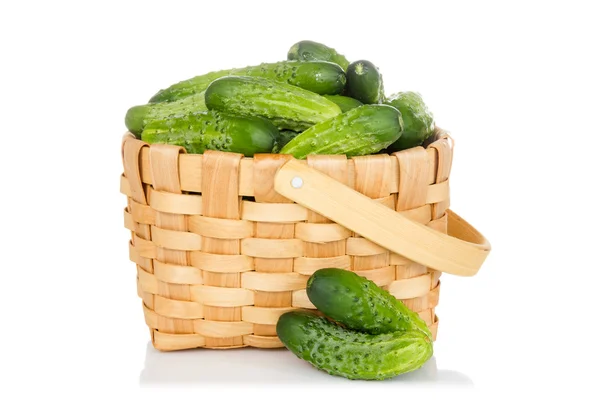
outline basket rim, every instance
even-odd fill
[[[454,146],[454,140],[448,131],[439,127],[440,126],[435,125],[434,130],[434,134],[422,145],[414,147],[421,147],[427,149],[432,146],[432,144],[436,143],[442,140],[448,140],[452,149]],[[396,154],[411,149],[407,149],[389,153],[382,153],[359,156],[352,156],[348,157],[344,154],[336,155],[325,154],[311,155],[311,157],[321,157],[346,156],[347,160],[350,161],[354,158],[365,157],[381,157],[382,155],[386,155],[392,157]],[[126,140],[135,140],[143,143],[147,146],[152,146],[156,144],[148,143],[138,138],[131,131],[126,131],[122,137],[122,146]],[[180,156],[191,157],[189,156],[200,157],[204,154],[189,153],[181,146],[166,144],[160,144],[163,146],[168,146],[180,148],[181,152]],[[254,155],[260,155],[263,157],[273,156],[278,158],[283,155],[276,153],[257,153]],[[242,160],[252,160],[254,157],[241,156]],[[218,150],[207,150],[213,152],[221,152]],[[296,159],[293,155],[285,155],[293,158]],[[298,161],[306,161],[306,159],[301,159]]]

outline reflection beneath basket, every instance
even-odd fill
[[[277,383],[296,384],[306,382],[317,383],[347,383],[347,379],[331,376],[317,370],[285,349],[260,349],[248,348],[225,350],[199,349],[170,352],[162,352],[155,350],[149,341],[147,348],[145,365],[140,375],[140,385],[187,384],[233,384],[237,383],[248,384],[273,384]],[[473,386],[473,383],[469,377],[460,372],[448,370],[438,370],[434,356],[419,370],[401,375],[386,382],[450,384]]]

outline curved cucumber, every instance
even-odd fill
[[[329,317],[339,322],[348,328],[372,334],[387,333],[396,331],[419,330],[431,339],[431,333],[425,322],[414,312],[388,292],[381,288],[371,281],[351,271],[332,268],[316,270],[307,282],[307,293],[308,297],[315,307]]]
[[[313,61],[321,60],[324,61],[329,61],[337,64],[345,70],[348,68],[349,63],[345,56],[339,54],[336,50],[318,42],[305,40],[295,43],[289,50],[287,56],[288,60]]]
[[[157,103],[153,103],[131,107],[127,112],[125,119],[125,124],[129,131],[137,135],[139,135],[144,128],[146,124],[154,120],[167,118],[168,117],[182,116],[190,113],[207,111],[205,100],[204,91],[172,102]]]
[[[393,143],[388,149],[393,152],[419,146],[433,134],[435,126],[433,115],[418,92],[400,92],[389,97],[384,103],[392,106],[396,108],[401,112],[404,125],[404,132],[400,139]]]
[[[330,62],[316,61],[306,63],[297,61],[283,61],[275,63],[263,63],[258,65],[212,72],[179,82],[165,89],[161,90],[150,99],[150,103],[173,101],[205,90],[212,81],[225,76],[250,76],[261,77],[283,82],[309,90],[319,94],[337,94],[342,92],[346,83],[346,77],[343,69],[338,65]]]
[[[270,120],[280,129],[287,129],[297,131],[301,131],[315,124],[331,118],[341,113],[339,106],[319,95],[304,89],[285,83],[277,82],[267,79],[255,77],[228,76],[213,81],[206,90],[205,97],[206,104],[209,109],[228,112],[233,114],[264,117]]]
[[[402,121],[400,113],[393,107],[385,105],[364,105],[315,125],[301,133],[289,142],[280,150],[280,154],[290,154],[299,159],[303,159],[310,154],[345,154],[349,156],[356,156],[376,153],[387,147],[402,135]]]
[[[276,326],[277,335],[285,346],[299,358],[309,362],[313,366],[330,374],[356,380],[384,380],[419,368],[433,355],[433,346],[430,339],[420,331],[394,332],[386,334],[372,335],[346,329],[322,317],[306,311],[290,311],[280,317]]]
[[[366,104],[380,104],[385,98],[384,94],[383,79],[377,67],[369,61],[365,60],[359,60],[350,64],[347,70],[347,91],[348,95]]]
[[[141,133],[141,139],[148,143],[162,143],[183,146],[188,153],[200,154],[207,150],[216,150],[228,152],[240,153],[250,157],[257,153],[271,153],[278,130],[268,121],[255,117],[243,117],[211,111],[200,113],[190,114],[183,116],[167,118],[150,122]]]
[[[352,109],[363,105],[363,103],[358,100],[351,97],[344,96],[340,95],[324,95],[324,97],[338,105],[342,111],[344,113]]]

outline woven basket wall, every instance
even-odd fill
[[[275,192],[273,186],[275,172],[289,157],[281,155],[256,155],[253,159],[237,154],[211,151],[202,155],[186,154],[182,148],[168,145],[149,145],[128,134],[124,137],[122,150],[124,173],[121,177],[121,192],[127,196],[125,227],[131,231],[130,258],[137,266],[137,290],[154,347],[161,350],[174,350],[200,347],[225,349],[249,346],[263,348],[283,347],[274,330],[278,317],[284,312],[297,308],[315,309],[306,296],[305,286],[309,276],[317,269],[328,267],[350,269],[383,287],[421,316],[430,327],[435,339],[438,325],[435,309],[439,299],[440,272],[419,265],[378,245]],[[452,142],[444,131],[437,129],[434,137],[427,145],[387,155],[383,154],[348,159],[344,156],[310,156],[305,163],[413,220],[446,233],[449,202],[448,180],[452,161]]]

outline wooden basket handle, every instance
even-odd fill
[[[491,249],[491,245],[483,235],[456,214],[448,209],[448,235],[408,219],[400,214],[320,172],[292,158],[276,172],[274,187],[276,192],[328,218],[391,251],[435,270],[461,276],[472,276],[476,274],[485,260]]]

